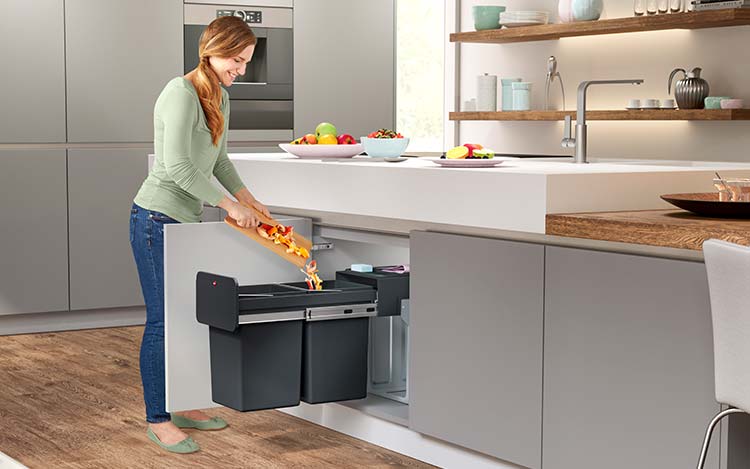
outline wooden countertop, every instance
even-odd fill
[[[576,213],[570,214],[550,214],[546,216],[546,234],[550,235],[674,248],[696,250],[702,250],[702,243],[708,239],[719,239],[743,245],[750,245],[750,220],[721,219],[701,217],[682,210],[646,210],[641,211]]]

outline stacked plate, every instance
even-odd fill
[[[544,11],[511,11],[507,12],[500,13],[500,25],[507,27],[519,27],[548,24],[549,18],[549,13]]]

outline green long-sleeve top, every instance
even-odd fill
[[[154,110],[154,137],[155,157],[153,165],[133,202],[146,209],[161,212],[183,223],[198,222],[202,213],[204,201],[216,207],[224,195],[210,180],[212,173],[230,194],[234,194],[245,187],[228,156],[226,147],[229,117],[229,104],[228,93],[222,88],[222,111],[224,118],[224,131],[218,145],[214,145],[197,93],[191,82],[183,77],[177,77],[167,84],[157,99]]]

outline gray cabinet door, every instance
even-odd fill
[[[554,247],[548,247],[546,255],[544,402],[544,469],[614,469],[655,468],[674,469],[695,467],[706,423],[720,409],[714,398],[712,331],[707,281],[704,264]],[[712,451],[706,468],[718,468],[718,451]],[[719,448],[717,431],[713,449]]]
[[[358,139],[372,131],[384,127],[395,128],[395,0],[328,0],[324,2],[305,0],[294,3],[294,132],[300,136],[314,131],[318,123],[325,121],[333,123],[341,133],[348,133]]]
[[[68,310],[68,276],[66,190],[66,150],[0,150],[0,185],[3,195],[0,199],[0,212],[2,216],[0,229],[0,314],[6,314]]]
[[[147,155],[152,149],[87,149],[69,150],[69,169],[70,269],[70,302],[72,310],[143,305],[143,300],[138,277],[129,242],[129,216],[134,197],[147,174]]]
[[[3,112],[0,122],[0,143],[46,143],[65,142],[66,137],[65,118],[65,72],[63,0],[3,0],[0,4],[0,56],[3,60],[2,73],[2,86],[0,90],[0,108]]]
[[[410,427],[414,430],[530,468],[541,468],[543,294],[544,246],[435,233],[413,232],[411,238],[411,309],[409,382],[410,404]]]
[[[68,140],[72,142],[148,142],[153,140],[153,108],[158,95],[169,80],[183,74],[183,2],[179,0],[66,0],[65,11],[66,29]]]

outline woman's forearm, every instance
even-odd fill
[[[252,205],[256,200],[254,196],[253,196],[247,188],[243,188],[233,194],[237,201],[243,205],[248,206]]]
[[[224,196],[217,206],[223,209],[228,212],[230,212],[233,207],[238,203],[236,202],[225,196]]]

